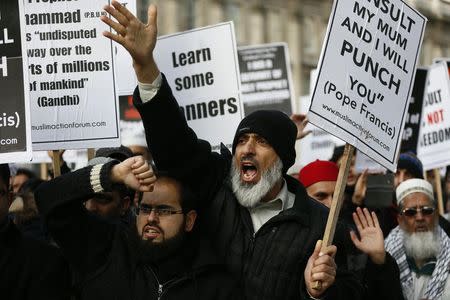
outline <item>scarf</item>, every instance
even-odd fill
[[[430,299],[440,299],[444,291],[445,284],[450,272],[450,239],[440,227],[438,228],[439,239],[441,243],[441,249],[437,257],[437,261],[436,266],[427,285],[423,298]],[[385,249],[397,262],[400,272],[400,279],[403,290],[411,290],[413,281],[412,273],[409,267],[405,251],[403,245],[403,234],[398,225],[388,236],[385,241]]]

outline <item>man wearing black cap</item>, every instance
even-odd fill
[[[149,146],[158,169],[190,185],[200,198],[207,200],[199,217],[204,229],[209,232],[216,249],[226,262],[228,267],[243,285],[247,299],[361,299],[361,286],[352,275],[336,267],[333,257],[336,252],[336,246],[327,247],[321,254],[319,240],[323,234],[328,211],[308,197],[304,188],[293,178],[286,175],[287,169],[293,164],[295,157],[294,145],[297,134],[296,126],[286,115],[276,111],[257,111],[244,118],[238,127],[233,143],[233,157],[225,147],[220,154],[211,152],[211,146],[206,141],[198,140],[182,115],[165,78],[158,70],[152,53],[156,43],[157,30],[156,23],[156,6],[150,5],[148,12],[149,22],[146,26],[138,20],[124,7],[114,0],[105,10],[117,20],[101,17],[102,21],[114,28],[121,35],[104,32],[105,36],[123,45],[133,57],[133,65],[140,84],[134,95],[136,105],[142,116]],[[314,282],[322,280],[322,287],[314,289]]]
[[[134,215],[130,207],[132,201],[135,195],[135,191],[122,184],[118,184],[113,186],[110,192],[97,193],[85,203],[86,209],[93,213],[101,216],[114,222],[118,222],[127,225],[134,223]],[[93,165],[102,163],[106,163],[114,159],[120,162],[122,162],[131,157],[134,156],[130,149],[124,146],[119,147],[105,148],[101,148],[96,151],[95,157],[88,162],[88,165]]]

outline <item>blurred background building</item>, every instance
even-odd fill
[[[329,0],[150,0],[137,0],[138,11],[141,19],[146,21],[148,3],[155,3],[158,7],[158,17],[159,35],[164,35],[199,27],[210,25],[230,20],[234,21],[237,42],[238,46],[276,42],[287,42],[289,47],[294,86],[296,97],[309,94],[310,71],[317,67],[323,40],[325,36],[329,17],[333,1]],[[426,27],[419,63],[420,66],[428,65],[432,63],[433,58],[442,57],[450,57],[450,0],[405,0],[412,6],[416,8],[430,20]]]

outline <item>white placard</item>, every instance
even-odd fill
[[[132,95],[134,90],[137,85],[137,81],[134,70],[132,66],[132,60],[131,56],[127,50],[123,47],[117,43],[113,43],[114,59],[116,66],[116,76],[117,92],[119,96],[128,95]],[[137,15],[136,2],[135,0],[127,0],[125,1],[119,1],[123,5],[134,15]]]
[[[240,82],[233,22],[229,22],[166,36],[160,37],[157,42],[155,50],[155,59],[160,69],[165,74],[169,84],[184,113],[190,127],[195,131],[199,138],[207,140],[211,143],[213,150],[220,150],[220,143],[223,142],[226,146],[231,147],[235,131],[243,116],[243,112],[240,97]]]
[[[386,172],[386,168],[385,168],[369,157],[360,151],[356,151],[355,160],[355,172],[356,174],[360,174],[367,170],[369,174],[384,173]]]
[[[110,29],[98,18],[103,14],[102,7],[109,2],[105,0],[84,0],[59,2],[30,0],[24,1],[26,28],[27,49],[30,83],[30,97],[32,116],[32,132],[33,150],[92,148],[119,145],[118,103],[115,87],[112,41],[102,36],[102,32]]]
[[[318,77],[315,87],[309,114],[309,118],[311,122],[354,146],[390,170],[395,170],[406,112],[414,78],[416,65],[425,27],[426,18],[401,0],[381,1],[346,0],[335,0],[320,60]]]
[[[418,156],[423,164],[424,170],[428,170],[443,167],[450,165],[450,86],[448,70],[446,62],[440,62],[429,67],[422,112],[422,125],[420,129],[418,148]]]
[[[298,155],[298,163],[300,166],[304,166],[318,159],[321,160],[327,160],[331,159],[335,147],[340,146],[346,143],[336,137],[314,125],[310,123],[305,127],[305,131],[311,130],[312,132],[308,135],[299,141],[300,145],[300,155]],[[302,113],[306,113],[310,104],[310,96],[302,96],[301,101]]]
[[[24,32],[24,25],[22,0],[13,0],[0,2],[0,90],[1,94],[0,117],[0,163],[24,162],[31,160],[31,149],[30,112],[29,108],[28,81]]]

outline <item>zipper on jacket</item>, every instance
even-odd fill
[[[163,285],[159,284],[159,281],[158,284],[158,300],[160,300],[163,293]]]

